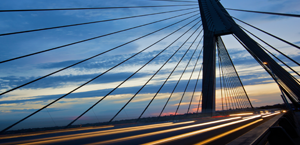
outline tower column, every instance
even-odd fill
[[[203,56],[203,71],[202,98],[202,112],[212,114],[215,110],[215,83],[216,77],[215,73],[216,57],[216,40],[213,32],[209,31],[205,31],[204,33],[204,37]]]

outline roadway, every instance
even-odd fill
[[[181,144],[187,145],[192,144],[226,144],[245,133],[266,121],[272,117],[280,113],[281,112],[272,112],[274,113],[260,114],[237,114],[226,117],[206,119],[200,119],[171,122],[163,122],[152,124],[135,125],[118,127],[110,126],[95,127],[53,131],[54,132],[41,132],[22,135],[0,136],[0,144],[4,145],[19,144],[33,145],[34,144],[59,144],[70,145],[83,144],[87,145],[110,144],[127,144],[134,145],[141,144],[145,145],[158,144],[164,144],[168,145]]]

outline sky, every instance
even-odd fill
[[[114,120],[137,118],[147,105],[182,57],[187,53],[142,117],[158,116],[185,68],[189,64],[162,115],[168,115],[174,113],[182,96],[184,96],[178,113],[186,113],[195,88],[190,112],[196,112],[202,87],[202,73],[197,84],[197,80],[201,67],[202,55],[197,63],[197,59],[202,47],[200,28],[198,7],[194,6],[182,6],[146,8],[95,10],[53,11],[33,12],[0,12],[0,34],[35,29],[88,22],[175,10],[186,9],[181,11],[151,16],[127,19],[56,29],[4,36],[0,36],[0,61],[36,52],[99,36],[178,15],[185,14],[181,16],[123,32],[69,46],[32,56],[0,64],[0,91],[3,92],[95,55],[113,48],[115,49],[104,54],[62,71],[36,82],[1,96],[0,97],[0,129],[3,129],[49,103],[104,72],[119,63],[129,58],[138,52],[142,52],[52,105],[11,129],[29,128],[51,126],[62,126],[66,125],[117,86],[124,80],[155,56],[157,57],[107,97],[74,124],[101,122],[110,120],[119,110],[173,54],[174,55],[125,108]],[[231,35],[221,36],[232,59],[244,85],[252,104],[256,107],[281,103],[280,91],[274,81],[241,45]],[[96,0],[53,0],[49,1],[27,0],[0,0],[0,10],[23,9],[96,7],[164,5],[194,4],[192,3],[142,0],[129,0],[125,1],[119,0],[102,1]],[[299,46],[300,41],[299,19],[295,18],[232,11],[228,10],[231,15],[293,43]],[[249,1],[227,0],[221,1],[225,8],[229,8],[299,14],[300,0],[253,0]],[[249,30],[297,61],[300,61],[299,50],[277,40],[241,23],[237,23]],[[216,109],[221,110],[220,84],[216,82]],[[299,72],[300,68],[276,52],[267,48]],[[120,47],[119,46],[172,24],[178,23],[155,33],[132,42]],[[178,31],[152,46],[152,44],[177,30]],[[191,23],[182,29],[179,28],[189,23]],[[189,81],[185,95],[183,93]],[[158,55],[164,48],[168,48],[159,55]],[[217,71],[217,81],[219,72]],[[187,31],[185,35],[181,35]],[[174,54],[178,48],[178,52]]]

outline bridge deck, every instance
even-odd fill
[[[275,115],[279,115],[276,112],[271,114],[260,115],[232,116],[207,119],[196,119],[172,122],[164,122],[139,125],[132,125],[107,128],[97,128],[85,130],[76,130],[65,132],[61,132],[46,134],[38,134],[30,136],[22,136],[10,138],[0,138],[0,143],[8,145],[11,144],[73,144],[130,144],[181,144],[203,144],[204,141],[207,144],[226,144],[233,140],[237,137],[262,124],[269,121]],[[275,120],[279,118],[275,116]]]

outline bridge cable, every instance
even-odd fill
[[[245,108],[247,108],[248,107],[246,102],[248,101],[246,101],[248,97],[248,96],[245,90],[244,89],[243,85],[237,72],[234,65],[233,66],[233,70],[234,70],[233,74],[235,74],[235,79],[233,79],[235,85],[235,89],[237,94],[237,98],[242,106]],[[252,105],[251,102],[248,103],[248,104],[251,108]]]
[[[237,100],[238,96],[236,90],[236,86],[235,82],[234,82],[232,77],[236,77],[232,75],[232,71],[231,73],[229,69],[228,71],[228,77],[226,77],[228,82],[228,85],[231,91],[231,97],[233,100],[233,101],[236,105],[235,104],[236,108],[237,109],[241,108],[241,105],[238,99]],[[228,65],[230,64],[225,64]],[[226,66],[225,69],[227,68]]]
[[[199,71],[198,75],[195,85],[194,90],[192,94],[191,100],[187,111],[187,115],[189,113],[190,109],[194,96],[195,90],[196,92],[197,83],[199,79],[200,72]],[[203,49],[204,48],[202,48],[198,56],[195,66],[198,65],[198,62],[200,58],[201,53]],[[201,41],[199,41],[197,48],[198,48]],[[195,68],[194,66],[193,73],[195,69]]]
[[[228,73],[223,73],[226,74],[224,76],[225,86],[227,89],[228,96],[230,101],[231,99],[231,104],[234,110],[234,106],[236,108],[238,108],[236,102],[235,103],[232,93],[233,95],[232,91],[232,87],[230,85],[229,80],[227,76],[228,76]],[[221,62],[222,69],[223,67],[224,69],[223,68],[224,71],[224,72],[228,71],[225,65],[225,68],[223,62],[222,64]]]
[[[48,104],[38,110],[34,112],[22,119],[8,127],[4,129],[0,132],[0,134],[4,132],[14,126],[30,117],[35,114],[46,108],[51,105],[63,98],[67,96],[75,91],[91,82],[96,79],[113,69],[122,64],[128,60],[132,58],[142,52],[146,50],[144,49],[139,52],[125,60],[118,64],[114,66],[97,76],[85,83],[74,89],[68,93],[55,100]],[[155,33],[162,30],[174,25],[190,18],[193,17],[192,15],[191,17],[189,17],[180,21],[176,22],[172,24],[145,35],[135,39],[123,44],[118,46],[112,49],[114,49],[120,47],[135,41],[147,36]],[[56,72],[52,73],[40,78],[25,84],[7,91],[0,94],[1,95],[5,94],[11,91],[26,85],[41,79],[51,75],[58,72],[57,70]],[[87,60],[95,57],[99,55],[100,54],[98,54],[94,56],[79,62],[69,66],[67,68],[71,67]],[[199,17],[195,19],[195,20],[199,18]],[[59,70],[60,71],[64,69]],[[197,15],[193,15],[195,16]]]
[[[250,50],[248,48],[241,40],[239,40],[237,36],[233,35],[243,47],[247,50],[248,50],[248,51],[259,64],[269,73],[271,77],[275,80],[276,78],[275,79],[272,73],[268,67],[261,62],[261,60]],[[298,99],[299,98],[295,97],[295,95],[290,96],[294,99],[289,99],[293,102],[294,100],[296,101],[298,100],[299,103],[299,100]],[[280,87],[285,88],[285,85],[280,83],[281,81],[278,79]],[[290,92],[291,94],[287,94],[289,95],[293,94],[294,93]]]
[[[222,111],[224,111],[223,100],[223,89],[221,77],[222,73],[221,75],[221,69],[220,62],[219,51],[218,54],[218,58],[217,56],[218,60],[219,74],[219,81],[221,92],[221,99],[222,107]]]
[[[283,64],[287,67],[292,71],[298,75],[299,77],[300,75],[298,72],[297,72],[292,68],[284,62],[271,52],[267,49],[258,43],[257,43],[259,46],[270,54]],[[296,82],[300,84],[300,81],[292,75],[291,75],[295,81],[298,81]],[[245,31],[250,32],[248,31],[247,30],[243,28]]]
[[[201,91],[199,96],[199,100],[197,110],[197,114],[198,114],[200,106],[200,104],[202,100],[202,91]],[[202,61],[201,67],[199,71],[197,82],[195,86],[194,91],[194,93],[199,79],[200,77],[201,72],[203,68],[203,63]],[[203,48],[202,47],[202,49],[203,49]],[[202,104],[201,103],[201,105],[202,105]]]
[[[241,89],[238,88],[241,87],[243,88],[242,82],[241,82],[238,74],[233,63],[227,50],[228,49],[224,49],[224,53],[228,54],[225,56],[228,56],[228,60],[227,65],[232,67],[232,69],[229,74],[233,74],[229,77],[231,81],[233,84],[232,83],[233,87],[234,91],[235,89],[235,94],[237,98],[238,102],[239,100],[240,105],[245,106],[245,105],[244,101],[241,101],[245,99],[241,96]],[[244,93],[247,98],[247,94],[246,91],[243,91],[243,95]],[[233,77],[238,79],[240,80],[233,79]],[[251,103],[250,106],[252,106]],[[233,75],[234,74],[236,75]]]
[[[232,79],[234,78],[232,77],[236,78],[238,75],[235,73],[231,71],[233,70],[229,69],[229,71],[226,66],[225,69],[229,72],[228,74],[229,78],[228,79],[230,89],[231,87],[232,93],[235,95],[231,97],[236,97],[234,98],[237,102],[236,103],[238,104],[239,108],[243,108],[241,107],[246,104],[242,103],[244,102],[240,100],[241,98],[239,88],[238,90],[239,85],[237,85],[238,83],[236,79]],[[226,65],[229,66],[233,66],[233,64],[232,64],[228,62],[227,61]],[[228,61],[229,61],[230,58],[228,58]],[[232,75],[235,74],[237,75]]]
[[[258,43],[257,42],[258,45],[270,54],[282,63],[290,69],[299,76],[299,74],[293,69],[285,63],[280,59],[277,57],[264,47]],[[292,77],[296,82],[300,84],[300,81],[292,75],[291,74]]]
[[[145,26],[156,23],[164,21],[178,17],[193,13],[198,12],[197,10],[195,11],[190,12],[175,16],[164,19],[163,19],[149,23],[144,24],[129,28],[117,31],[94,37],[71,43],[67,44],[52,48],[44,50],[29,54],[18,57],[17,57],[10,59],[2,61],[0,61],[0,64],[3,63],[11,61],[22,58],[38,54],[58,49],[69,46],[85,42],[96,39],[103,37],[104,37],[115,34],[122,32],[123,32],[137,28]],[[119,47],[117,47],[108,50],[98,55],[96,56],[98,56],[113,50],[117,48]],[[199,14],[196,14],[192,16],[195,16]],[[96,57],[95,55],[94,57]]]
[[[292,98],[289,98],[292,103],[296,106],[299,106],[299,101],[300,101],[297,97],[287,86],[280,82],[282,82],[282,81],[278,79],[279,80],[277,80],[280,85],[278,86],[282,88],[283,88],[284,94],[285,92],[287,96],[290,97]]]
[[[249,31],[241,26],[240,26],[242,29],[249,33],[253,36],[255,37],[264,43],[278,52],[290,60],[295,63],[299,66],[300,66],[300,64],[291,58],[286,55],[280,51],[278,50],[274,47],[268,43],[261,39],[260,38]],[[264,48],[267,52],[273,56],[282,63],[289,68],[295,73],[299,76],[300,76],[300,74],[290,67],[277,57],[265,48],[263,46],[263,50]]]
[[[164,110],[172,96],[178,85],[182,77],[185,72],[188,65],[187,65],[184,70],[180,77],[179,78],[175,86],[174,85],[174,89],[173,89],[171,94],[170,95],[163,108],[158,118],[161,117],[162,114]],[[202,48],[200,54],[200,56],[202,52]],[[176,112],[175,115],[176,117]]]
[[[159,68],[160,69],[156,71],[150,78],[151,79],[148,79],[146,83],[136,92],[134,96],[129,99],[131,100],[128,100],[124,106],[115,114],[113,118],[111,118],[109,122],[112,122],[117,115],[129,104],[142,89],[149,83],[152,79],[167,63],[175,54],[175,53]],[[185,44],[191,37],[199,28],[200,28],[201,24],[193,33],[183,44]],[[198,21],[195,25],[191,27],[188,31],[195,27],[200,21]],[[178,50],[179,52],[179,48],[176,52],[176,54]],[[182,44],[180,48],[183,46]]]
[[[223,83],[225,95],[225,99],[228,104],[229,108],[230,111],[232,107],[231,108],[232,103],[231,105],[230,100],[228,94],[228,88],[226,84],[224,73],[223,66],[222,62],[221,64],[222,78],[223,82],[222,80]],[[220,59],[221,61],[223,60],[221,59]]]
[[[173,73],[177,67],[178,65],[175,67],[174,67],[173,71],[172,71],[164,82],[156,93],[145,108],[141,114],[138,118],[136,122],[140,121],[139,120],[143,115],[153,101],[161,90],[170,77]],[[190,46],[191,47],[195,42],[200,34],[201,34],[202,30],[200,32]],[[194,54],[198,48],[198,47],[200,43],[200,41],[203,39],[201,37],[201,39],[199,42],[199,43],[195,50],[193,54],[194,56]]]
[[[159,120],[159,117],[161,117],[161,116],[164,110],[172,95],[175,89],[175,86],[171,94],[166,102],[166,103],[163,108],[160,114],[158,117]],[[188,51],[186,51],[186,52],[179,62],[177,63],[176,68],[173,69],[174,72],[175,70],[185,55]],[[200,55],[202,51],[203,50],[201,50]],[[201,39],[202,41],[203,36]]]
[[[88,58],[73,64],[56,71],[39,78],[26,83],[11,89],[6,91],[2,93],[0,93],[0,96],[17,89],[32,83],[47,77],[52,75],[69,68],[84,62],[88,60],[92,59],[106,53],[121,47],[126,45],[143,38],[153,34],[164,29],[181,22],[185,20],[195,16],[199,14],[194,14],[196,15],[193,15],[187,18],[177,22],[173,24],[168,26],[155,31],[142,36],[130,41],[113,48],[100,53]]]
[[[299,49],[300,49],[300,46],[298,46],[281,38],[278,37],[265,31],[254,26],[245,22],[234,17],[231,17],[247,25],[260,31],[264,33],[269,35],[270,36],[271,36],[279,40],[281,40],[281,41],[286,43],[290,45]]]
[[[226,90],[225,83],[226,83],[224,79],[224,74],[222,66],[222,59],[219,53],[219,49],[218,52],[218,58],[219,62],[220,76],[221,74],[220,78],[220,82],[222,87],[221,92],[223,88],[223,92],[224,92],[223,94],[225,99],[223,100],[225,100],[226,108],[228,111],[230,107],[228,103],[229,103],[228,99],[227,92],[225,92]]]
[[[148,16],[162,14],[176,12],[188,10],[193,9],[199,8],[197,7],[192,7],[194,8],[189,8],[176,10],[160,12],[156,13],[145,14],[141,15],[137,15],[125,17],[123,17],[111,19],[102,20],[96,21],[87,22],[74,24],[64,25],[51,27],[35,29],[22,31],[12,32],[8,33],[4,33],[0,34],[0,36],[5,36],[9,35],[25,33],[32,32],[47,30],[49,30],[53,29],[69,27],[83,25],[91,24],[104,22],[108,22],[112,21],[128,19],[133,18]]]
[[[99,7],[83,8],[62,8],[46,9],[25,9],[9,10],[0,10],[0,12],[21,12],[38,11],[52,11],[69,10],[87,10],[104,9],[119,9],[136,8],[145,8],[162,7],[168,7],[185,6],[194,6],[197,4],[186,4],[184,5],[164,5],[148,6],[131,6],[115,7]]]
[[[245,108],[246,104],[244,102],[244,98],[242,94],[241,93],[241,88],[240,90],[241,84],[242,83],[237,80],[239,77],[236,71],[234,71],[235,68],[233,63],[231,62],[227,62],[227,65],[232,67],[231,68],[229,71],[229,73],[230,77],[229,77],[232,84],[232,85],[236,99],[238,102],[240,106],[240,108],[243,108],[243,105]],[[231,59],[229,55],[229,54],[226,49],[224,50],[227,55],[225,56],[228,56],[228,61],[232,60]],[[245,95],[247,96],[246,93]]]
[[[192,77],[197,64],[196,62],[193,69],[193,70],[190,76],[184,91],[182,95],[181,99],[177,107],[176,111],[174,115],[174,118],[176,116],[179,108],[182,102],[184,96],[189,85],[190,81]],[[181,76],[182,77],[190,63],[190,62],[192,59],[192,58],[194,55],[196,51],[196,48],[190,59],[183,72]],[[199,57],[200,55],[202,51],[202,49],[199,54]],[[199,32],[199,34],[198,37],[200,34]],[[198,63],[198,60],[197,61]],[[188,109],[189,111],[189,108]]]
[[[71,125],[85,114],[94,107],[98,104],[104,99],[108,96],[118,88],[122,85],[133,76],[137,73],[143,68],[151,62],[162,53],[169,48],[169,46],[167,47],[161,51],[155,56],[146,63],[141,67],[137,70],[131,75],[122,82],[116,87],[103,97],[99,100],[93,105],[85,111],[70,123],[66,126],[66,128]],[[194,20],[188,23],[176,30],[164,37],[158,41],[147,47],[150,47],[156,44],[161,41],[177,32],[188,25],[195,21],[197,19],[194,19]]]
[[[271,77],[275,80],[275,79],[272,73],[269,68],[265,65],[261,61],[252,51],[247,48],[248,47],[244,45],[246,44],[244,44],[237,38],[238,37],[234,35],[235,38],[244,46],[247,51],[248,49],[248,51],[252,56],[253,54],[253,56],[260,65],[269,73]],[[294,92],[288,91],[288,92],[292,94],[288,94],[291,95],[292,95],[293,99],[299,102],[299,99],[292,93]],[[277,79],[277,80],[281,87],[286,88],[285,84],[280,82],[282,81],[279,79]],[[291,100],[292,102],[294,101],[292,100]],[[288,87],[287,89],[289,90]]]
[[[219,48],[218,50],[218,56],[220,61],[221,69],[222,78],[223,82],[222,80],[223,85],[221,86],[223,86],[224,94],[226,105],[227,110],[229,110],[231,108],[230,103],[228,99],[228,95],[227,88],[225,83],[227,83],[225,81],[223,69],[222,59],[219,53]]]
[[[225,77],[225,83],[227,83],[226,85],[228,92],[230,96],[229,99],[230,97],[233,108],[235,105],[236,110],[237,108],[241,108],[239,103],[237,102],[236,97],[236,92],[234,86],[235,86],[233,81],[232,80],[233,75],[232,77],[231,73],[232,72],[229,72],[228,68],[229,64],[227,63],[228,64],[224,64],[221,66],[225,65],[224,69],[225,71],[224,75],[225,73],[224,79]],[[230,73],[227,73],[228,72]],[[228,76],[230,77],[227,77]]]
[[[46,108],[46,110],[50,117],[55,126],[57,126],[54,120],[48,110]]]
[[[286,55],[282,52],[277,49],[265,41],[260,38],[249,31],[247,30],[243,27],[239,25],[239,27],[240,27],[249,33],[253,36],[255,37],[270,47],[274,50],[281,54],[287,58],[291,61],[298,65],[299,67],[300,65],[300,63],[299,63],[293,59]]]
[[[175,0],[177,1],[167,0],[150,0],[152,1],[156,1],[169,2],[184,2],[193,3],[197,3],[199,2],[191,1],[183,1]]]
[[[219,49],[218,51],[218,59],[219,73],[219,80],[221,92],[221,101],[222,107],[222,111],[224,111],[223,100],[223,91],[221,79],[221,73],[220,69],[221,65],[220,67],[220,62]]]
[[[300,75],[300,74],[294,70],[294,69],[289,66],[284,62],[276,56],[271,52],[264,47],[258,43],[258,45],[274,57],[283,64],[287,67],[292,71],[298,75],[299,77]],[[251,33],[247,30],[242,27],[244,30],[251,34],[255,37],[259,39],[260,41],[260,38]],[[296,81],[300,84],[300,81],[293,76],[291,75],[294,79]],[[264,43],[272,47],[274,46],[272,46],[267,43],[263,41]]]
[[[298,17],[299,19],[300,15],[296,14],[281,13],[269,12],[257,11],[249,10],[235,9],[229,8],[225,8],[228,10],[240,11],[247,12],[257,13],[266,14],[274,15],[285,16],[294,17]]]
[[[178,85],[178,84],[180,81],[189,63],[188,63],[183,72],[179,78],[175,86],[174,87],[174,88],[171,93],[164,106],[158,117],[158,120],[160,118],[164,110],[172,96],[174,92]],[[183,58],[186,54],[190,48],[185,52],[185,53],[183,57],[181,59],[179,63],[178,61],[178,64],[177,64],[175,69],[174,70],[176,69],[180,62],[181,62]]]
[[[218,44],[218,48],[220,50],[224,50],[223,54],[227,57],[224,57],[228,59],[227,63],[230,64],[227,66],[233,67],[230,70],[233,75],[234,73],[234,78],[238,78],[237,79],[233,79],[233,83],[234,83],[237,90],[236,94],[237,92],[239,95],[237,96],[239,101],[242,101],[240,100],[241,98],[240,93],[241,93],[238,88],[240,85],[243,90],[243,92],[247,98],[252,109],[253,107],[245,90],[242,82],[235,67],[235,65],[234,65],[232,60],[228,52],[222,39],[220,38],[222,37],[219,37],[219,41],[217,42],[220,42],[216,44]],[[220,45],[222,45],[222,48],[219,46]]]

